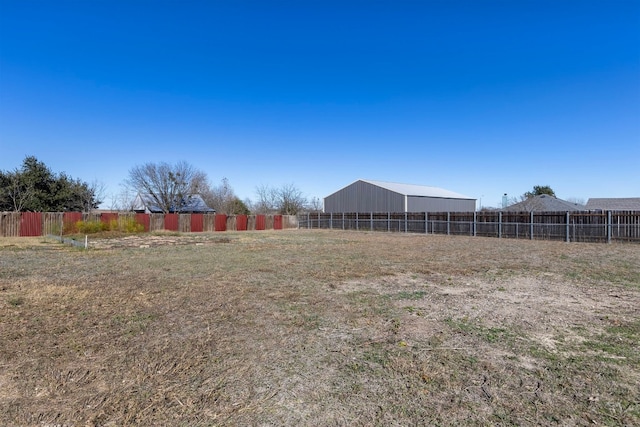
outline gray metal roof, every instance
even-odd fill
[[[180,206],[176,209],[175,207],[171,209],[171,213],[214,213],[215,210],[207,206],[201,196],[196,194],[197,195],[192,195],[184,199],[180,202]],[[139,211],[147,211],[151,213],[161,213],[162,209],[158,206],[150,195],[146,194],[140,194],[140,192],[134,201],[134,210]]]
[[[578,211],[585,210],[585,206],[580,204],[570,202],[544,194],[542,195],[538,195],[525,200],[502,209],[503,211],[520,212],[557,212]]]
[[[462,199],[475,200],[475,199],[464,195],[440,188],[428,186],[396,183],[362,179],[361,181],[407,196],[416,196],[440,198]]]
[[[625,210],[640,211],[640,197],[635,198],[591,198],[587,201],[586,208],[588,210]]]

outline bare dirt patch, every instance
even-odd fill
[[[85,236],[87,240],[88,249],[95,250],[134,248],[147,248],[160,246],[193,245],[199,246],[223,243],[228,243],[232,240],[224,234],[202,233],[190,233],[186,234],[169,231],[160,231],[152,233],[126,234],[108,232],[83,236],[85,235],[74,235],[70,237],[65,237],[67,241],[71,239],[83,244],[84,248]],[[52,238],[44,238],[44,240],[50,243],[56,240]]]
[[[87,252],[57,244],[0,245],[0,425],[141,425],[295,425],[634,425],[640,422],[640,247],[631,245],[575,244],[455,237],[354,232],[289,230],[276,232],[249,232],[124,237],[96,242]]]

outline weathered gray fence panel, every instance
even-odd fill
[[[314,228],[398,232],[476,236],[538,240],[556,240],[570,242],[633,242],[640,243],[640,212],[632,211],[586,212],[490,212],[479,212],[379,213],[310,213],[299,215],[297,219],[300,228]]]

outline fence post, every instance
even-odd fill
[[[566,242],[570,242],[570,215],[568,211],[566,213],[565,219],[566,217]]]
[[[530,240],[534,240],[534,234],[535,230],[534,225],[534,218],[533,211],[529,212],[529,238]]]
[[[407,221],[407,212],[405,212],[404,215],[404,232],[406,233],[408,232]]]
[[[330,221],[329,228],[332,229],[333,229],[333,214],[331,211],[330,216]]]
[[[502,213],[500,210],[499,215],[499,223],[498,234],[498,238],[501,238],[502,236]]]
[[[428,212],[425,212],[425,234],[428,234]]]
[[[390,213],[389,211],[387,214],[387,231],[390,232],[391,228],[390,224],[391,220]]]
[[[477,213],[478,212],[474,211],[473,220],[473,237],[476,237],[477,235]]]
[[[447,235],[450,235],[450,212],[447,212]]]
[[[607,211],[607,243],[611,243],[612,235],[612,215],[611,211]]]
[[[359,231],[359,215],[357,211],[356,214],[356,230]]]
[[[344,217],[345,213],[343,211],[342,213],[342,230],[346,229],[345,228],[345,221]]]
[[[371,215],[370,220],[370,230],[373,231],[373,212],[371,212],[370,215]]]

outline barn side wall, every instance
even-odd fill
[[[350,212],[401,212],[405,211],[405,196],[362,181],[358,181],[328,196],[324,200],[324,211],[327,213]]]
[[[475,212],[476,204],[475,200],[459,199],[440,198],[417,196],[408,196],[407,205],[407,212]]]

